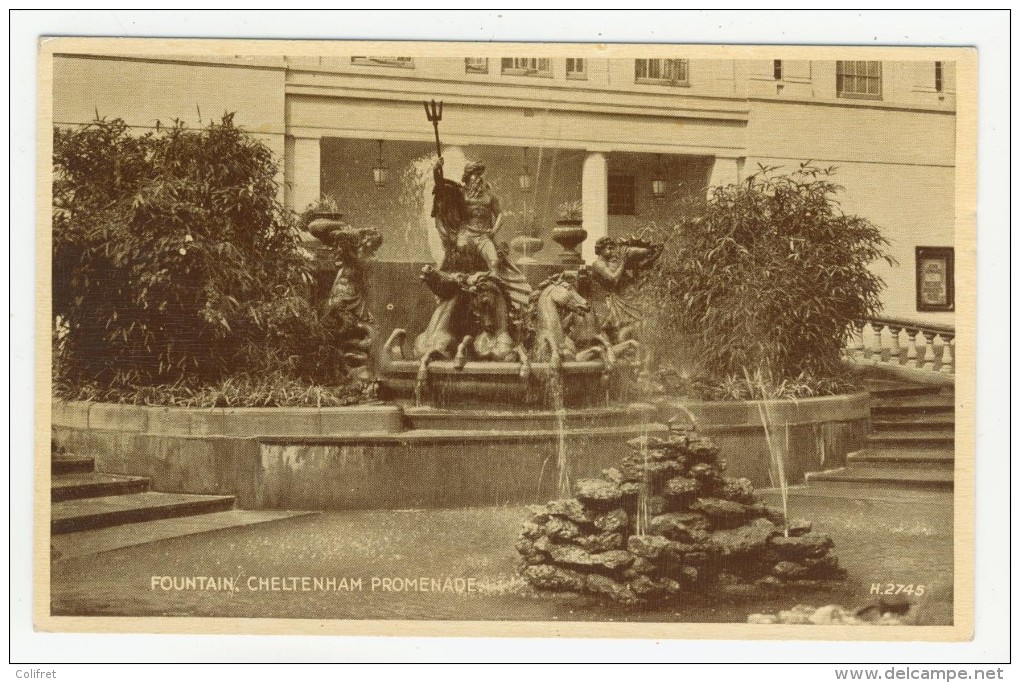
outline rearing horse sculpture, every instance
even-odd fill
[[[521,378],[527,378],[530,374],[530,362],[527,354],[522,346],[514,341],[514,335],[511,330],[510,298],[501,281],[485,273],[468,279],[472,282],[467,287],[470,315],[478,332],[474,335],[465,335],[458,347],[454,360],[456,367],[463,368],[469,357],[484,361],[497,361],[510,362],[516,360],[521,364]]]
[[[531,297],[531,311],[535,325],[534,356],[538,361],[548,361],[555,370],[559,370],[564,359],[571,360],[589,360],[599,354],[601,346],[594,346],[579,352],[574,341],[566,332],[569,325],[564,322],[572,315],[583,316],[588,314],[591,309],[588,303],[576,290],[569,278],[562,272],[540,283]]]
[[[516,360],[521,363],[521,378],[530,376],[530,361],[522,346],[516,342],[511,328],[509,296],[499,279],[484,272],[469,274],[440,272],[427,265],[422,270],[421,277],[426,284],[440,299],[426,329],[416,337],[412,352],[419,362],[418,383],[427,381],[429,362],[439,359],[452,359],[458,369],[463,368],[469,359],[510,362]],[[401,347],[407,332],[399,328],[392,333],[385,347],[393,357],[403,357]]]

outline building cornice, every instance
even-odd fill
[[[500,88],[497,94],[444,92],[426,88],[409,89],[355,88],[330,85],[287,84],[285,93],[289,96],[305,96],[334,99],[378,100],[419,103],[424,99],[440,99],[449,104],[473,106],[511,108],[521,110],[544,110],[669,118],[720,120],[742,124],[747,122],[749,115],[748,108],[718,108],[714,107],[647,105],[611,102],[604,99],[594,102],[587,100],[599,98],[554,99],[544,90],[541,96],[533,95],[508,98],[504,89]],[[619,91],[612,91],[618,100],[624,99]],[[594,95],[605,95],[605,92],[595,91]],[[410,84],[401,81],[401,87]]]
[[[957,114],[955,108],[938,108],[887,102],[878,100],[836,99],[828,99],[793,97],[772,97],[754,96],[746,98],[747,103],[755,103],[808,105],[822,107],[865,109],[876,109],[888,111],[900,111],[914,113],[925,113],[951,115]]]

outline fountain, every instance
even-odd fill
[[[426,265],[420,271],[420,280],[438,299],[426,329],[412,339],[402,327],[393,330],[378,352],[377,366],[381,397],[400,404],[413,425],[448,432],[521,435],[548,445],[549,454],[536,476],[543,478],[547,460],[555,454],[557,491],[569,494],[572,444],[584,443],[588,450],[597,450],[609,440],[619,449],[628,438],[665,429],[653,422],[653,407],[636,401],[639,348],[621,312],[628,309],[614,292],[622,282],[653,261],[660,249],[647,243],[628,242],[609,266],[610,249],[603,249],[603,262],[559,272],[532,284],[495,240],[500,224],[499,202],[484,179],[485,166],[477,161],[466,164],[460,183],[446,178],[438,130],[442,107],[426,102],[427,117],[436,129],[437,160],[433,170],[433,204],[431,213],[442,248],[438,266]]]

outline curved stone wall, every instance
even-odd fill
[[[156,491],[235,495],[241,508],[336,509],[446,507],[544,500],[555,494],[558,430],[553,412],[449,411],[405,408],[388,404],[337,408],[238,408],[197,409],[54,401],[52,415],[52,440],[69,451],[94,456],[99,471],[149,477]],[[721,446],[730,477],[748,477],[757,486],[769,486],[769,451],[761,418],[764,409],[771,434],[787,448],[786,470],[789,483],[802,483],[805,472],[843,466],[848,452],[863,449],[869,421],[868,394],[790,401],[717,403],[668,400],[655,407],[644,405],[570,411],[565,423],[563,443],[568,451],[572,477],[593,476],[620,459],[627,441],[642,434],[663,431],[661,421],[686,415]]]
[[[805,473],[842,467],[846,464],[846,456],[865,447],[867,434],[870,429],[870,394],[864,393],[791,400],[718,402],[675,400],[664,401],[664,419],[679,418],[694,422],[701,433],[712,438],[721,448],[722,457],[728,461],[728,476],[749,478],[758,488],[774,485],[769,475],[770,450],[765,427],[771,435],[773,444],[786,451],[785,470],[789,484],[803,483]]]

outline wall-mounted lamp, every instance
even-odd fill
[[[528,148],[524,147],[522,156],[523,162],[522,171],[518,178],[518,183],[521,190],[526,191],[530,189],[532,180],[528,166],[527,160]]]
[[[652,185],[652,192],[653,196],[656,200],[660,200],[666,198],[666,182],[663,177],[662,168],[661,155],[657,155],[657,166],[655,175],[653,176]]]
[[[373,179],[376,187],[385,187],[387,183],[389,170],[387,166],[384,165],[383,156],[383,140],[379,139],[378,144],[379,148],[377,164],[373,168]]]

